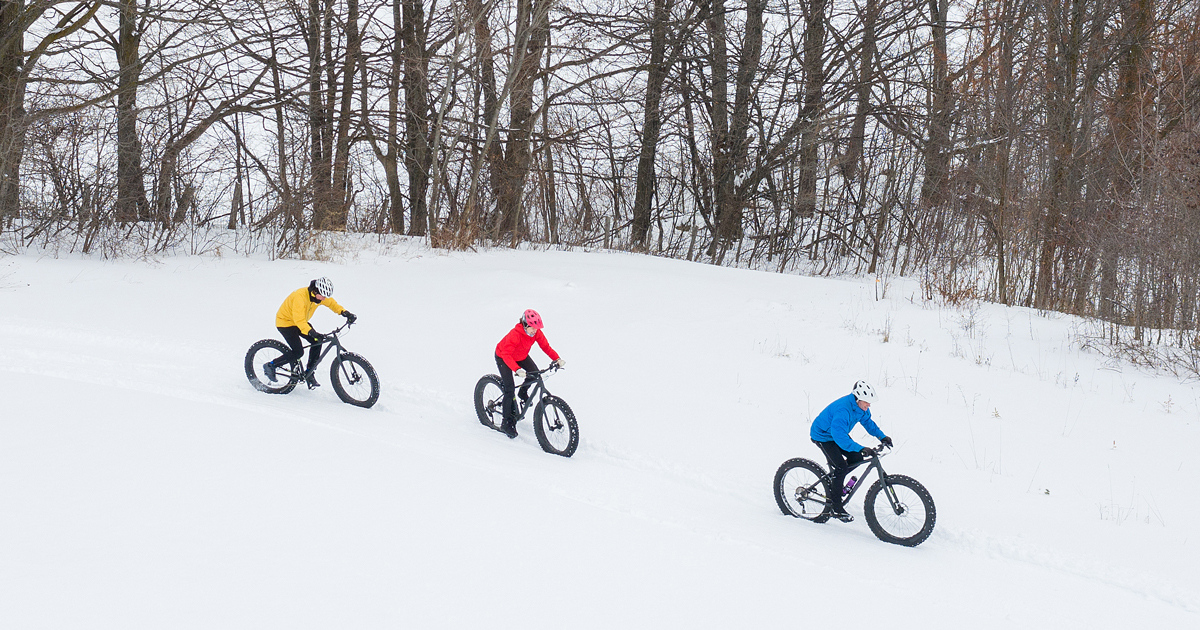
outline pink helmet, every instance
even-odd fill
[[[540,315],[534,309],[528,309],[524,311],[521,320],[523,325],[535,328],[536,329],[543,329],[544,325]]]

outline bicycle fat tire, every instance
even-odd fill
[[[289,347],[281,341],[273,339],[263,339],[253,344],[246,353],[244,364],[245,373],[252,386],[259,391],[271,394],[286,394],[292,391],[300,380],[302,371],[299,362],[292,362],[287,369],[291,374],[277,373],[278,383],[272,383],[261,374],[262,364],[274,360],[290,351]],[[281,371],[286,369],[281,367]]]
[[[815,462],[804,458],[794,458],[784,462],[776,472],[773,485],[774,493],[777,504],[783,514],[817,523],[825,523],[830,517],[830,511],[826,498],[830,492],[824,468]]]
[[[480,378],[474,389],[474,403],[479,421],[485,426],[495,430],[499,430],[503,421],[503,388],[500,376],[489,374]]]
[[[571,458],[578,446],[579,434],[576,418],[567,403],[558,397],[547,395],[542,398],[535,409],[534,420],[535,434],[540,445],[545,452]]]
[[[361,355],[347,352],[336,357],[331,365],[330,376],[333,387],[339,398],[346,403],[365,408],[370,408],[377,402],[380,394],[380,383],[373,366]],[[368,382],[370,388],[367,396],[361,396],[361,384],[364,378]]]
[[[882,541],[904,546],[914,547],[925,541],[932,533],[936,520],[936,510],[932,497],[926,488],[914,479],[903,475],[887,475],[887,482],[897,494],[905,509],[903,513],[897,515],[887,496],[879,497],[884,488],[884,480],[878,480],[869,488],[864,500],[864,508],[866,520],[872,532]],[[918,514],[916,510],[918,504],[923,513]]]

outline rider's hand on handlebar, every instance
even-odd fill
[[[553,363],[555,366],[561,369],[565,368],[565,360],[560,357],[560,358],[556,359]]]
[[[889,448],[893,448],[893,440],[889,437],[885,437],[881,439],[881,444]]]
[[[353,324],[356,322],[357,316],[347,310],[345,310],[340,314],[346,318],[348,324]]]
[[[319,343],[325,340],[327,336],[318,332],[314,329],[311,329],[308,337],[309,341],[313,343]]]
[[[526,373],[525,369],[521,368],[519,368],[514,374],[516,378],[524,379],[526,377]]]
[[[872,457],[876,454],[874,450],[869,447],[863,447],[860,453],[864,458]]]

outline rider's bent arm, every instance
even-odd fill
[[[538,330],[534,338],[539,346],[552,360],[556,360],[560,358],[558,354],[549,344],[547,339],[540,329]]]
[[[330,297],[327,297],[322,300],[321,304],[327,307],[331,310],[336,314],[341,315],[345,309],[337,301]]]
[[[885,439],[886,435],[877,425],[872,419],[868,418],[862,422],[865,429],[873,436],[880,440]]]
[[[850,413],[848,409],[838,409],[833,415],[831,419],[830,434],[833,438],[836,444],[843,450],[849,452],[857,452],[862,450],[862,446],[849,437],[849,432],[853,425],[850,418]]]

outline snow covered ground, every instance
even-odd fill
[[[854,626],[892,628],[1200,628],[1200,451],[1200,389],[1107,362],[1072,345],[1073,318],[993,305],[956,309],[923,303],[914,284],[893,280],[880,301],[873,280],[785,276],[615,253],[500,251],[446,254],[405,242],[382,253],[364,252],[337,263],[182,257],[146,262],[19,256],[0,259],[0,401],[0,629],[150,628],[693,628]],[[807,436],[811,418],[859,378],[870,378],[882,395],[872,413],[898,446],[884,464],[925,483],[937,503],[938,525],[929,541],[912,550],[877,541],[861,518],[861,495],[849,506],[857,521],[817,525],[780,515],[770,491],[774,471],[788,457],[821,458]],[[360,318],[344,342],[374,363],[384,386],[380,402],[368,411],[340,403],[329,386],[274,397],[252,390],[242,371],[243,352],[256,339],[276,336],[272,318],[284,296],[318,274],[335,279],[337,299]],[[514,441],[478,425],[470,401],[477,377],[495,371],[492,349],[525,307],[541,310],[549,340],[570,364],[547,384],[574,407],[582,431],[579,451],[569,460],[541,453],[527,420]],[[320,331],[341,320],[322,308],[313,322]]]

